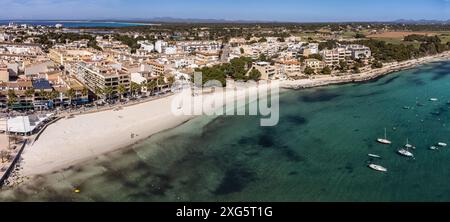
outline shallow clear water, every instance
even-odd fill
[[[281,114],[280,124],[275,127],[261,128],[257,117],[201,117],[172,130],[157,135],[124,151],[111,154],[61,172],[36,178],[28,185],[2,192],[0,198],[4,200],[83,201],[450,201],[450,148],[444,148],[439,151],[431,151],[427,148],[438,142],[450,142],[449,102],[450,98],[450,62],[428,64],[416,69],[397,73],[363,84],[349,84],[297,91],[285,91],[280,98]],[[405,144],[407,139],[417,147],[415,160],[405,158],[396,154],[397,149]],[[388,168],[389,172],[384,174],[370,170],[367,165],[370,161],[368,153],[380,154],[384,159],[372,161]],[[383,137],[385,127],[388,135],[393,142],[391,146],[376,144],[376,138]],[[73,193],[74,186],[81,189],[80,195]],[[428,101],[433,97],[439,98],[438,102]],[[403,109],[406,105],[412,109]]]

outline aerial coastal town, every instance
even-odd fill
[[[255,80],[279,81],[286,88],[305,88],[343,82],[365,81],[394,71],[412,67],[426,62],[449,57],[450,37],[448,24],[434,27],[402,24],[323,24],[319,25],[275,24],[201,24],[192,25],[166,24],[119,28],[66,28],[61,24],[46,26],[11,23],[0,27],[0,106],[2,110],[0,117],[1,170],[2,182],[11,172],[26,144],[33,143],[47,126],[63,118],[72,118],[79,114],[121,109],[122,107],[165,98],[184,87],[191,87],[193,73],[202,71],[204,80],[218,80],[225,84],[230,79],[244,81]]]

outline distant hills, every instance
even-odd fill
[[[370,22],[377,23],[385,23],[408,24],[450,24],[450,20],[427,20],[423,19],[419,20],[406,19],[402,19],[391,21],[384,21],[386,22],[378,21],[359,21],[337,22],[296,22],[278,21],[272,20],[274,21],[266,20],[238,20],[216,19],[210,19],[188,18],[184,18],[162,17],[157,17],[149,19],[142,19],[144,18],[138,19],[139,18],[133,19],[126,19],[126,21],[137,21],[141,22],[162,23],[219,23],[217,24],[224,23],[238,23],[236,24],[243,23],[372,23]]]
[[[121,22],[144,23],[154,23],[152,24],[161,23],[186,23],[201,24],[199,23],[208,24],[220,24],[233,23],[237,24],[254,23],[289,23],[293,24],[312,23],[381,23],[404,24],[450,24],[450,19],[446,20],[429,20],[423,19],[419,20],[407,19],[402,19],[391,21],[351,21],[343,22],[345,21],[337,22],[330,21],[328,22],[294,22],[290,21],[260,20],[239,20],[217,19],[184,18],[164,17],[157,17],[153,18],[123,18],[101,19],[72,20],[49,19],[45,20],[22,20],[25,21],[66,21],[89,22]],[[0,20],[4,22],[9,20]],[[22,21],[20,20],[13,20],[16,21]]]
[[[448,20],[426,20],[424,19],[420,20],[416,20],[400,19],[401,20],[397,20],[393,21],[393,23],[410,24],[450,24],[450,19]]]

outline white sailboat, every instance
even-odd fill
[[[438,101],[438,98],[430,98],[430,102],[431,101],[435,102]]]
[[[403,156],[411,158],[415,157],[413,156],[415,155],[408,150],[409,149],[403,149],[403,148],[399,150],[398,149],[398,153]]]
[[[407,149],[416,149],[416,147],[410,144],[409,143],[409,139],[407,139],[407,142],[405,146]]]
[[[370,164],[369,166],[368,164],[368,167],[376,171],[383,172],[387,172],[388,170],[386,168],[379,165],[374,164]]]
[[[384,139],[380,138],[377,139],[378,142],[382,144],[392,144],[392,142],[388,140],[387,139],[387,132],[385,127],[385,134]]]

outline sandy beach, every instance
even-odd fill
[[[36,142],[26,147],[23,154],[21,163],[23,168],[20,173],[24,176],[30,176],[49,173],[60,170],[110,152],[129,146],[147,138],[154,134],[176,127],[195,117],[194,115],[175,115],[172,111],[172,102],[179,94],[132,106],[126,107],[118,111],[111,110],[81,115],[77,115],[73,118],[66,119],[62,119],[48,127]],[[217,92],[204,95],[204,101],[210,97],[220,95],[228,101],[244,100],[249,95],[255,95],[258,91],[257,85],[236,90],[241,94],[236,95],[228,94],[222,95]],[[201,100],[192,102],[194,106],[198,107],[203,105]],[[211,111],[212,107],[203,109],[205,111]],[[266,85],[260,85],[259,88],[261,88]],[[272,85],[279,84],[274,82]]]
[[[60,170],[110,152],[129,146],[147,138],[154,134],[176,127],[195,117],[188,115],[175,116],[172,112],[172,101],[177,95],[167,97],[136,105],[126,107],[118,111],[111,110],[81,115],[77,115],[71,119],[63,119],[49,126],[35,143],[25,148],[22,163],[23,169],[21,173],[25,176],[30,176],[49,173]],[[345,76],[325,76],[320,78],[281,82],[281,87],[297,89],[315,87],[348,82],[358,82],[365,81],[397,71],[411,68],[425,63],[442,60],[449,60],[450,52],[446,53],[398,63],[386,64],[383,68],[369,71],[358,74]],[[232,98],[228,98],[232,95],[226,95],[227,101],[241,100],[246,98],[245,94]],[[252,94],[258,91],[256,86],[242,90],[247,90]],[[192,103],[196,106],[204,105],[198,102]],[[208,96],[216,95],[216,92]]]

